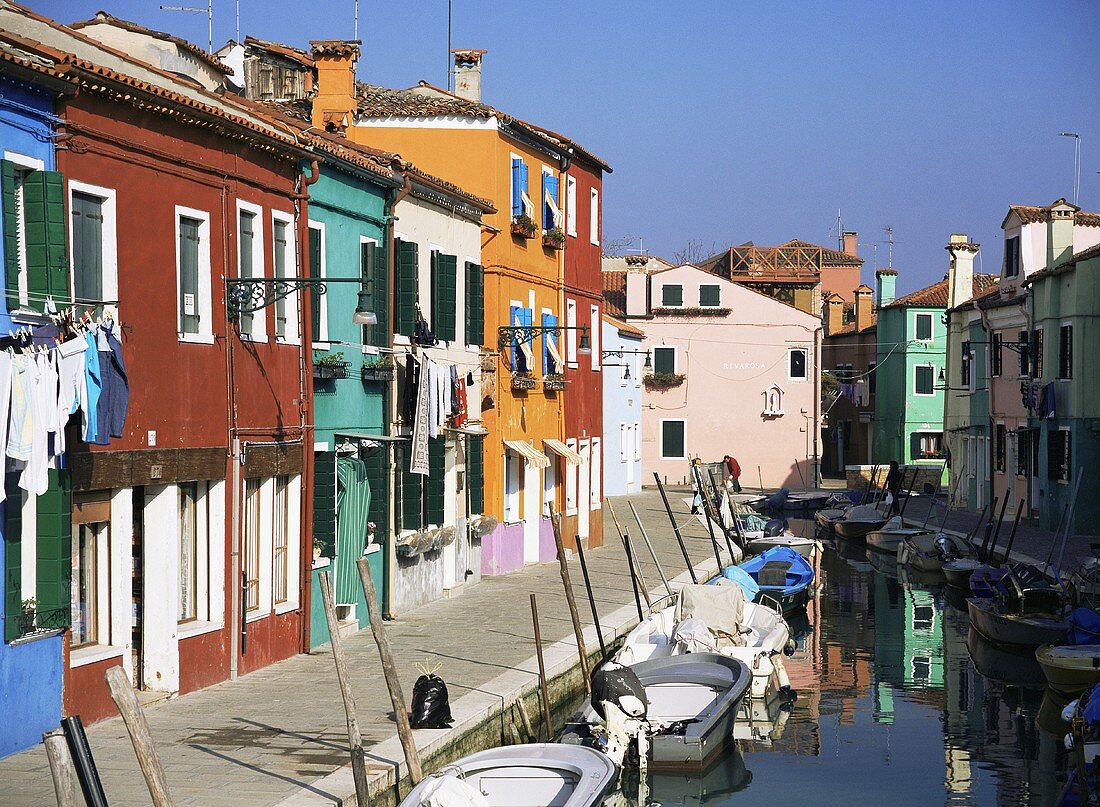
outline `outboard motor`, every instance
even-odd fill
[[[763,531],[763,537],[777,537],[783,535],[788,527],[788,521],[784,518],[773,518],[766,522]]]
[[[597,735],[605,753],[617,764],[622,765],[632,739],[636,739],[639,768],[645,770],[648,751],[648,732],[650,728],[646,718],[648,703],[644,688],[633,669],[614,662],[608,662],[592,674],[591,680],[592,686],[591,702],[594,710],[603,719],[603,725]]]

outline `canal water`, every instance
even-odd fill
[[[798,697],[789,715],[773,704],[759,704],[752,724],[739,720],[738,739],[725,757],[700,776],[651,774],[649,803],[667,805],[781,804],[858,805],[862,799],[892,805],[1054,805],[1062,791],[1067,763],[1058,715],[1064,702],[1044,701],[1043,674],[1030,654],[1016,655],[991,646],[969,632],[965,606],[940,582],[907,578],[892,559],[869,558],[866,549],[840,540],[827,548],[818,562],[819,594],[810,602],[805,615],[791,620],[799,648],[786,665]],[[813,522],[791,522],[792,531],[812,534]]]

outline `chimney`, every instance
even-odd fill
[[[948,276],[948,309],[953,308],[966,302],[973,297],[973,269],[974,257],[978,251],[980,245],[970,242],[967,234],[955,233],[950,236],[949,243],[945,248],[950,253]]]
[[[626,273],[626,317],[631,318],[649,316],[649,274],[643,270],[631,270]]]
[[[357,107],[355,80],[355,71],[360,52],[359,41],[335,40],[319,40],[310,42],[317,75],[317,89],[312,105],[312,123],[315,128],[343,135],[349,125],[353,125]]]
[[[877,303],[879,307],[889,304],[895,299],[895,291],[896,279],[898,272],[891,268],[876,270],[877,294]]]
[[[858,242],[857,233],[852,231],[845,231],[843,234],[843,252],[848,255],[855,257],[858,257],[858,253],[857,246]]]
[[[830,293],[826,296],[825,305],[824,336],[830,336],[838,332],[843,327],[844,305],[843,298],[836,294]]]
[[[871,326],[872,308],[872,298],[873,290],[865,284],[862,284],[854,290],[855,302],[855,322],[856,334]]]
[[[487,50],[465,49],[451,50],[454,57],[454,93],[464,99],[476,102],[481,102],[481,65],[483,56],[488,52]]]
[[[1052,268],[1071,258],[1073,249],[1073,233],[1075,214],[1080,209],[1069,203],[1063,198],[1056,201],[1049,208],[1047,243],[1047,267]]]

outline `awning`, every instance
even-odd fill
[[[569,464],[578,466],[583,463],[583,459],[580,454],[568,447],[560,441],[555,439],[544,439],[543,442],[545,448],[563,457]]]
[[[527,462],[537,468],[544,468],[550,465],[549,458],[544,454],[536,450],[530,442],[522,440],[505,440],[504,443],[506,447],[514,451],[522,457]]]
[[[461,435],[477,437],[483,437],[488,434],[488,430],[483,426],[479,424],[473,424],[456,428],[445,427],[443,431]]]

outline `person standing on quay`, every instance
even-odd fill
[[[726,473],[726,482],[735,492],[740,493],[742,489],[739,483],[739,478],[741,474],[741,469],[736,459],[728,454],[724,456],[723,461]]]
[[[890,468],[886,480],[885,486],[890,499],[888,517],[892,517],[900,514],[900,502],[899,500],[902,477],[898,461],[894,460],[890,462]]]

